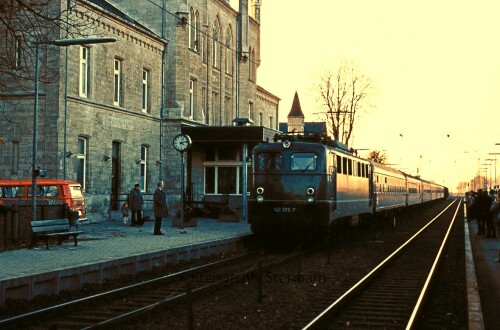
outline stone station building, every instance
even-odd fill
[[[181,178],[180,155],[172,146],[173,137],[180,133],[193,134],[193,147],[186,153],[185,176],[186,197],[215,200],[228,194],[233,208],[241,210],[242,148],[264,142],[277,132],[279,98],[257,84],[257,72],[260,62],[260,1],[239,0],[239,11],[223,0],[153,0],[145,1],[123,0],[72,0],[69,21],[84,23],[88,37],[114,37],[117,41],[113,43],[73,45],[68,47],[68,66],[65,66],[66,48],[40,44],[39,117],[38,165],[47,170],[47,177],[75,179],[84,187],[89,221],[107,219],[110,210],[117,209],[134,183],[139,183],[148,201],[158,180],[165,180],[171,211],[178,209],[181,196]],[[0,179],[31,177],[33,141],[33,89],[19,89],[13,88],[0,94],[5,120],[0,121],[0,133],[3,143],[0,147]],[[45,10],[49,12],[65,11],[67,0],[50,0]],[[46,41],[66,38],[65,31],[46,31]],[[250,126],[235,126],[235,118],[247,118]],[[252,132],[248,134],[234,131],[226,137],[227,129]],[[10,52],[11,48],[1,47],[0,52]],[[67,93],[65,89],[66,71],[68,76]],[[152,210],[149,201],[143,209]],[[16,41],[6,37],[5,44]]]

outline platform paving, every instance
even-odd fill
[[[148,270],[154,267],[215,254],[237,249],[242,238],[251,234],[250,226],[246,221],[232,222],[221,222],[215,219],[199,219],[196,227],[173,228],[171,219],[164,219],[162,229],[165,234],[161,236],[153,235],[154,221],[147,221],[143,227],[132,227],[119,221],[105,221],[80,225],[78,229],[84,232],[78,236],[78,245],[74,246],[72,240],[67,240],[61,245],[51,245],[48,251],[42,241],[33,249],[23,249],[0,252],[0,307],[4,305],[6,298],[30,299],[39,294],[56,294],[62,290],[79,288],[86,283],[101,283],[106,279]]]

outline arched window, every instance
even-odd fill
[[[194,39],[195,27],[194,29],[195,14],[193,8],[191,7],[190,9],[188,25],[188,46],[190,49],[194,49],[193,45],[194,43],[195,37]]]
[[[219,45],[220,39],[219,41],[220,31],[220,24],[218,18],[214,21],[214,25],[212,31],[212,55],[213,53],[212,59],[212,63],[213,67],[218,67],[218,63],[220,54],[220,49]]]
[[[200,38],[199,39],[200,33],[199,34],[200,28],[199,17],[199,13],[197,10],[194,16],[194,18],[195,20],[193,25],[195,30],[194,33],[194,38],[193,47],[194,51],[198,52],[199,48]]]
[[[250,71],[250,80],[255,81],[256,81],[256,56],[255,49],[252,49],[250,55],[251,60],[250,61],[249,65]]]
[[[232,29],[230,25],[227,29],[226,34],[225,47],[226,45],[225,52],[225,73],[228,74],[232,75],[233,71],[233,56],[231,46],[232,48],[232,37],[233,39],[232,33]]]
[[[194,10],[191,6],[190,11],[189,18],[188,31],[188,35],[189,41],[188,39],[189,48],[196,52],[198,51],[199,37],[199,12]]]
[[[249,50],[249,54],[248,52],[249,57],[248,62],[248,78],[251,82],[252,78],[252,73],[254,60],[253,55],[253,50],[250,46]]]

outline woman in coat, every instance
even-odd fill
[[[132,214],[131,221],[131,226],[135,227],[142,226],[144,222],[142,214],[142,206],[144,202],[142,194],[140,188],[140,184],[135,184],[134,187],[129,194],[128,203],[130,209]]]

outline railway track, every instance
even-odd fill
[[[36,315],[23,324],[16,322],[16,328],[45,329],[52,327],[64,328],[53,315],[65,315],[62,321],[76,322],[69,329],[100,327],[107,325],[111,328],[132,329],[162,329],[166,326],[187,329],[193,325],[197,328],[237,328],[241,329],[302,328],[334,301],[351,288],[373,268],[403,242],[419,230],[424,220],[420,214],[425,213],[431,218],[449,204],[444,201],[425,210],[415,209],[390,220],[389,226],[378,224],[373,230],[351,232],[341,241],[336,240],[332,253],[324,251],[309,251],[276,257],[255,255],[248,257],[247,264],[240,266],[235,265],[215,266],[212,271],[196,270],[191,274],[185,270],[178,280],[156,280],[148,285],[155,289],[148,295],[144,286],[138,286],[136,290],[119,289],[115,295],[111,294],[85,302],[73,302],[72,308],[40,312],[46,318],[43,323],[36,321]],[[421,328],[454,329],[461,327],[450,327],[453,316],[448,317],[450,307],[436,301],[437,296],[433,293],[431,303],[425,308],[437,314],[424,315],[426,320],[433,320],[435,326],[429,328],[427,323]],[[321,276],[321,281],[287,280],[289,275]],[[370,314],[381,305],[366,305],[360,314]],[[355,328],[354,323],[349,320],[332,328]],[[456,315],[463,315],[463,310],[458,310],[460,299],[453,299]],[[90,326],[78,318],[101,318]],[[261,264],[263,284],[260,288],[258,284],[259,274],[257,268]],[[405,327],[396,322],[386,329],[400,329]],[[443,217],[451,217],[453,206],[438,221],[443,222]],[[160,282],[172,282],[170,289],[164,289]],[[121,314],[107,309],[112,306],[121,309]],[[275,263],[277,267],[267,270],[264,266]],[[461,289],[456,286],[450,289],[458,295]],[[392,321],[397,320],[395,313],[386,317]],[[237,276],[239,269],[248,271],[245,275]],[[334,321],[340,316],[341,310],[332,316]],[[95,309],[87,309],[85,305],[96,305]],[[453,252],[459,252],[460,248],[454,248]],[[440,284],[440,288],[446,289],[446,285]],[[463,242],[463,233],[458,240]],[[217,278],[223,281],[216,285]],[[286,262],[298,256],[293,262]],[[218,290],[226,286],[228,290]],[[384,313],[376,311],[375,315]],[[4,326],[0,321],[0,329]],[[453,281],[445,280],[446,284]]]
[[[276,255],[270,255],[264,256],[256,251],[247,254],[200,266],[172,274],[161,276],[139,283],[123,287],[88,297],[72,301],[24,314],[11,317],[0,321],[0,328],[47,329],[89,329],[114,325],[118,323],[137,318],[153,310],[180,303],[195,300],[197,296],[201,295],[211,290],[216,290],[238,281],[244,281],[245,279],[257,277],[259,273],[295,258],[298,254],[291,254],[286,256]]]
[[[320,311],[315,318],[307,323],[303,329],[368,329],[411,329],[418,318],[432,278],[441,257],[441,252],[444,247],[460,206],[460,202],[454,201],[437,216],[387,258],[378,265],[368,274],[344,293],[326,308]]]

